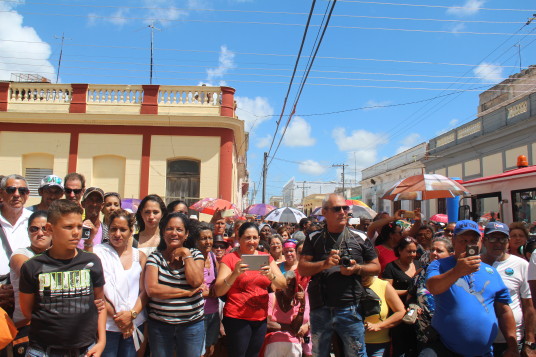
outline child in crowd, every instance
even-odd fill
[[[82,227],[82,208],[74,202],[62,199],[52,203],[48,214],[47,231],[51,237],[53,245],[49,250],[28,260],[22,267],[20,281],[20,302],[21,310],[26,318],[31,320],[29,335],[30,343],[27,356],[43,357],[70,356],[100,356],[106,344],[106,310],[98,311],[94,300],[104,298],[103,287],[104,281],[103,271],[100,259],[95,255],[76,248],[81,237]]]

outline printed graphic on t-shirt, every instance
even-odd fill
[[[43,272],[38,275],[39,283],[39,295],[41,299],[41,305],[46,309],[55,312],[73,314],[86,312],[88,310],[93,298],[93,291],[90,272],[90,267],[86,266],[84,269],[58,272]]]

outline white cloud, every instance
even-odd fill
[[[129,11],[127,8],[118,8],[116,12],[112,14],[109,20],[109,22],[115,25],[121,26],[125,25],[128,21],[126,17]]]
[[[377,134],[364,130],[354,130],[350,135],[346,135],[346,128],[338,127],[332,130],[332,135],[340,151],[355,151],[373,148],[375,149],[378,145],[383,144],[387,142],[383,134]]]
[[[320,165],[321,164],[316,161],[312,160],[306,160],[299,164],[299,171],[303,173],[316,176],[324,174],[327,170],[327,167]]]
[[[501,81],[503,77],[503,72],[502,74],[503,69],[499,66],[494,64],[484,62],[479,65],[473,70],[475,75],[480,78],[481,82],[490,82],[495,83]]]
[[[453,33],[458,33],[464,30],[466,26],[465,25],[464,23],[457,23],[453,25],[450,30]]]
[[[459,120],[455,118],[451,120],[450,120],[448,125],[449,126],[437,132],[436,131],[436,135],[440,135],[445,133],[456,127],[459,121]]]
[[[0,52],[5,59],[0,65],[0,79],[5,80],[9,80],[12,73],[25,73],[38,74],[49,79],[55,80],[55,71],[54,67],[49,60],[51,53],[51,48],[48,43],[43,42],[33,27],[23,25],[23,16],[16,12],[13,6],[6,2],[0,2],[0,38],[5,39],[9,39],[9,41],[0,41]]]
[[[256,147],[261,148],[266,148],[270,144],[272,139],[272,135],[268,134],[267,136],[259,138],[256,141]]]
[[[316,144],[316,139],[311,137],[311,126],[304,118],[297,116],[292,119],[292,120],[289,126],[286,131],[285,135],[283,139],[283,145],[290,147],[301,147],[312,146]]]
[[[211,82],[218,79],[222,79],[227,72],[231,69],[235,68],[234,60],[235,54],[231,51],[224,45],[220,47],[220,54],[218,60],[218,66],[214,68],[210,68],[206,70],[207,74],[207,81],[208,81],[207,85],[211,85]],[[224,81],[220,81],[220,85],[226,85]]]
[[[397,154],[409,149],[415,146],[421,139],[420,135],[417,133],[412,133],[408,135],[401,141],[401,145],[396,151]]]
[[[258,125],[267,120],[274,114],[274,110],[265,97],[257,97],[253,98],[236,96],[235,99],[237,103],[237,107],[236,112],[239,118],[245,122],[245,130],[249,132],[253,131]]]
[[[464,16],[468,16],[473,15],[479,12],[480,8],[483,6],[486,1],[487,0],[467,0],[464,4],[460,6],[450,7],[447,11],[448,14],[450,14],[462,17]]]
[[[373,99],[369,100],[365,103],[364,107],[368,107],[365,109],[364,110],[366,111],[380,109],[385,106],[391,104],[391,102],[389,101],[380,101],[372,100]]]
[[[361,170],[377,162],[377,146],[388,143],[383,134],[379,133],[374,133],[364,130],[354,130],[348,136],[345,128],[338,127],[332,130],[332,136],[340,151],[347,151],[347,159],[346,163],[349,165],[347,169],[348,176],[348,180],[356,178],[358,182],[361,178]],[[340,170],[338,170],[338,174],[340,174]]]
[[[150,24],[154,23],[155,25],[159,23],[164,26],[168,25],[172,21],[177,20],[182,17],[186,17],[188,14],[186,11],[178,10],[175,6],[175,0],[143,0],[143,6],[148,8],[143,16],[147,18],[143,23]]]

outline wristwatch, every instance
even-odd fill
[[[132,310],[131,311],[131,315],[132,319],[136,319],[138,315],[138,314],[134,309]]]
[[[536,350],[536,343],[534,342],[532,342],[524,341],[524,345],[528,347],[531,350]]]

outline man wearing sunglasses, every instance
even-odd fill
[[[69,200],[78,203],[81,207],[81,199],[84,193],[85,189],[85,177],[78,173],[69,173],[64,179],[64,186],[65,198]]]
[[[498,272],[508,289],[512,299],[510,306],[513,312],[516,323],[516,331],[518,344],[522,346],[524,355],[531,356],[536,356],[536,348],[535,337],[536,325],[535,312],[532,301],[530,289],[528,281],[528,267],[529,263],[524,259],[508,253],[509,237],[509,227],[505,224],[497,221],[488,223],[485,228],[484,235],[484,244],[485,250],[481,257],[482,261],[496,268]],[[494,356],[501,356],[507,347],[505,339],[500,330],[493,344]]]
[[[326,225],[323,230],[312,232],[306,237],[298,267],[299,273],[303,276],[312,276],[308,291],[311,310],[310,315],[313,344],[313,355],[321,357],[329,356],[331,337],[335,331],[342,340],[345,350],[345,356],[365,356],[364,327],[359,306],[363,288],[361,284],[361,276],[377,275],[380,271],[380,265],[374,248],[364,232],[357,231],[347,226],[349,207],[342,196],[335,194],[330,194],[324,200],[322,206],[322,214],[325,218]]]
[[[28,219],[32,212],[24,208],[30,192],[28,188],[25,178],[19,175],[13,174],[4,177],[0,182],[0,196],[3,201],[0,211],[0,223],[2,231],[0,235],[2,235],[0,253],[0,276],[4,276],[10,272],[9,261],[11,253],[17,249],[29,246],[30,242],[27,230],[28,223]],[[0,287],[0,306],[9,309],[13,302],[13,291],[10,285],[4,285]]]

